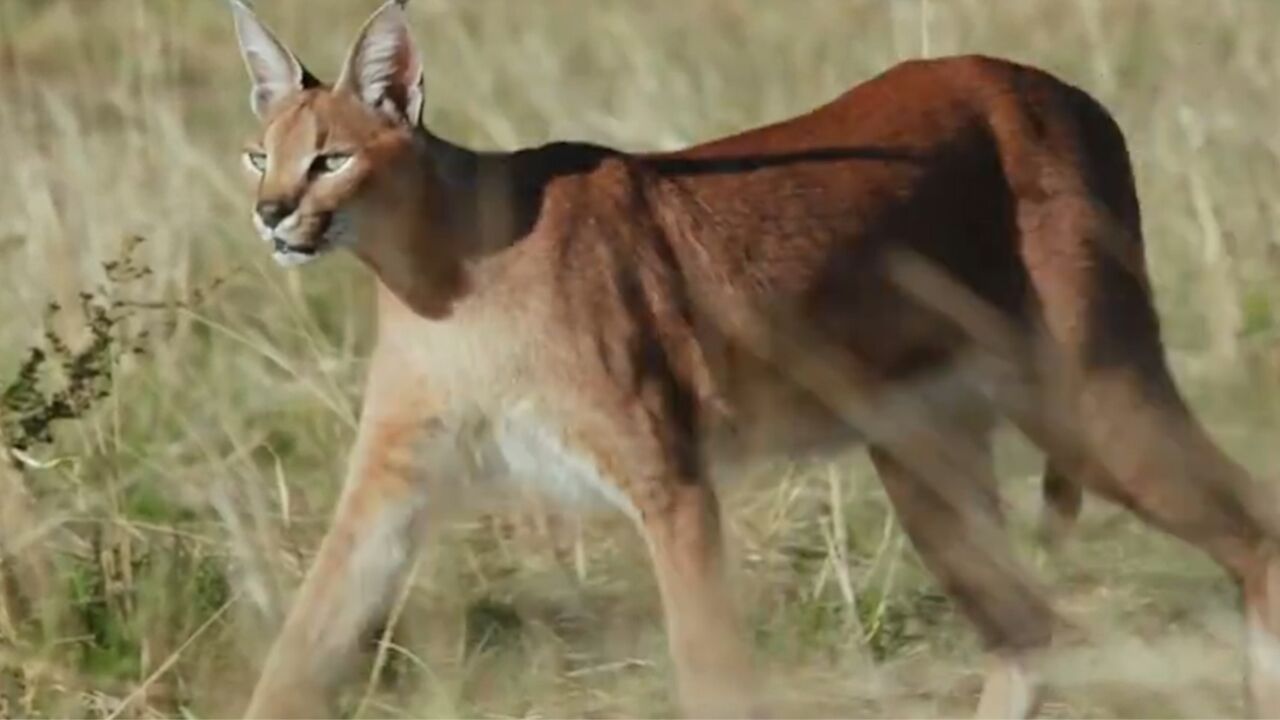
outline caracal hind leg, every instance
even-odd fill
[[[737,609],[726,584],[718,507],[714,491],[706,483],[698,482],[661,488],[636,497],[642,530],[650,551],[664,609],[669,648],[675,668],[682,709],[687,717],[748,717],[758,712],[752,679],[752,663],[737,620]]]
[[[1003,531],[1002,515],[996,490],[989,438],[984,431],[941,427],[928,432],[905,435],[891,445],[880,444],[870,447],[872,460],[905,531],[922,560],[977,629],[991,655],[976,716],[1023,718],[1032,716],[1039,704],[1039,688],[1032,664],[1050,643],[1054,618],[1052,610],[1015,562]]]
[[[1212,556],[1242,588],[1247,633],[1247,701],[1256,717],[1280,717],[1280,558],[1275,519],[1276,497],[1221,451],[1187,409],[1167,375],[1152,382],[1152,374],[1122,370],[1088,372],[1080,392],[1079,432],[1086,462],[1104,470],[1077,474],[1093,489],[1127,507],[1154,526],[1180,538]]]
[[[1020,248],[1036,299],[1045,336],[1035,364],[1040,383],[1030,396],[1037,407],[1022,421],[1069,477],[1131,509],[1152,524],[1203,550],[1220,563],[1242,587],[1249,633],[1249,698],[1255,713],[1280,718],[1280,589],[1277,582],[1277,496],[1224,454],[1191,413],[1176,386],[1165,359],[1159,323],[1145,275],[1138,211],[1130,180],[1100,200],[1089,194],[1104,184],[1065,172],[1040,176],[1041,193],[1019,205]]]
[[[414,554],[427,506],[419,465],[433,453],[432,446],[446,446],[442,432],[407,405],[399,404],[393,409],[370,394],[366,402],[346,484],[329,529],[294,600],[283,627],[269,653],[245,714],[249,717],[333,717],[333,695],[358,654],[360,643],[386,612]]]

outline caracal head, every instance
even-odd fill
[[[229,0],[242,53],[252,84],[250,106],[261,121],[260,133],[244,149],[244,165],[258,186],[252,221],[262,238],[271,245],[274,259],[282,266],[300,265],[338,247],[356,248],[362,218],[374,211],[375,189],[387,183],[395,160],[406,156],[421,121],[423,98],[421,59],[407,25],[401,0],[387,2],[369,18],[350,50],[339,81],[330,87],[318,82],[241,0]]]

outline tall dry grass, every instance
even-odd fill
[[[292,274],[271,266],[247,223],[250,190],[238,174],[238,148],[254,129],[228,14],[219,2],[180,0],[3,0],[0,16],[0,390],[51,328],[79,349],[93,329],[76,311],[79,292],[168,305],[131,311],[112,331],[147,345],[146,355],[108,352],[107,396],[78,418],[57,423],[55,443],[31,446],[16,470],[0,469],[0,716],[215,716],[238,712],[275,626],[325,523],[354,426],[371,314],[368,276],[345,258]],[[441,134],[476,147],[512,148],[553,139],[589,139],[631,148],[671,148],[802,111],[906,57],[980,51],[1038,64],[1095,93],[1120,119],[1135,157],[1157,296],[1176,370],[1200,412],[1231,452],[1263,475],[1273,470],[1280,297],[1276,231],[1280,213],[1280,4],[1254,0],[966,0],[877,3],[854,0],[626,2],[415,0],[410,9],[427,61],[428,122]],[[613,517],[566,518],[551,528],[511,504],[440,527],[372,677],[348,701],[362,715],[669,715],[673,709],[654,589],[634,533]],[[778,466],[729,491],[727,504],[742,597],[771,698],[781,714],[947,715],[967,712],[976,690],[978,647],[905,544],[864,459],[855,453],[839,464]],[[1237,714],[1240,665],[1235,598],[1218,571],[1195,553],[1094,502],[1065,555],[1048,561],[1030,540],[1038,459],[1012,436],[1000,455],[1015,537],[1075,625],[1049,666],[1051,716]],[[372,2],[260,0],[260,11],[319,74],[330,75]],[[121,284],[104,268],[133,236],[149,275]],[[68,380],[56,366],[40,387],[50,393]]]

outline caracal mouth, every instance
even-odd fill
[[[318,244],[307,246],[295,246],[278,237],[272,239],[273,249],[272,258],[280,267],[296,267],[311,262],[324,254],[329,248],[328,242],[322,238]]]

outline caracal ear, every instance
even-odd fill
[[[250,98],[251,108],[259,118],[265,119],[271,107],[289,94],[317,85],[317,81],[301,64],[297,59],[256,16],[242,0],[229,0],[241,51],[253,85]]]
[[[421,57],[410,32],[404,9],[404,0],[390,0],[374,13],[365,24],[350,51],[342,75],[335,88],[353,93],[370,107],[394,120],[414,127],[420,124],[423,105],[423,73]]]

